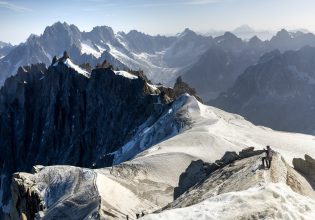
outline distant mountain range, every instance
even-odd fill
[[[178,76],[182,75],[184,80],[194,87],[204,100],[208,100],[217,97],[219,93],[224,92],[228,88],[232,86],[236,78],[249,66],[255,64],[264,53],[277,49],[282,51],[299,49],[306,45],[315,45],[315,35],[310,33],[296,32],[292,33],[285,30],[278,32],[271,40],[263,41],[256,36],[246,41],[229,32],[215,38],[200,35],[188,29],[175,36],[151,36],[134,30],[127,33],[122,32],[114,33],[111,27],[103,26],[95,27],[91,32],[81,32],[76,26],[58,22],[50,26],[48,26],[40,36],[31,35],[26,42],[14,47],[8,46],[10,50],[3,54],[4,57],[0,60],[0,85],[10,75],[15,74],[19,66],[37,63],[44,63],[49,66],[54,55],[60,56],[66,49],[70,54],[72,59],[78,64],[89,63],[93,66],[107,59],[113,66],[123,69],[143,70],[150,80],[156,83],[160,82],[167,85],[172,85]],[[255,32],[248,26],[242,26],[234,31],[235,33],[246,32]]]
[[[122,32],[114,33],[112,28],[104,26],[94,28],[89,32],[81,32],[76,26],[58,22],[51,26],[47,27],[42,35],[38,36],[32,35],[28,38],[26,42],[19,45],[0,61],[1,76],[0,81],[4,81],[9,75],[15,74],[19,66],[41,62],[49,65],[54,55],[61,55],[65,49],[70,53],[73,60],[79,64],[84,62],[88,62],[95,66],[97,63],[101,63],[106,59],[116,67],[123,68],[127,67],[135,70],[142,69],[152,81],[165,83],[174,82],[179,73],[196,61],[201,54],[209,47],[210,43],[211,37],[204,37],[196,34],[187,28],[181,35],[171,37],[161,36],[150,36],[134,30],[127,33]]]
[[[248,40],[255,36],[256,36],[263,40],[268,40],[275,35],[276,32],[271,30],[257,30],[253,28],[248,25],[244,24],[232,30],[229,30],[230,32],[234,34],[238,37],[243,39],[244,40]],[[228,30],[219,30],[213,29],[211,30],[206,32],[206,35],[215,37],[223,35]],[[295,32],[296,32],[296,30],[292,31]]]
[[[239,114],[258,125],[264,125],[282,131],[299,132],[311,134],[315,134],[315,102],[314,98],[315,94],[315,48],[308,46],[296,51],[289,51],[282,53],[278,50],[273,51],[262,56],[257,64],[247,68],[245,72],[238,77],[233,87],[226,92],[222,94],[216,99],[208,103],[230,112]]]
[[[310,33],[297,32],[293,33],[287,31],[283,29],[268,41],[263,41],[256,37],[251,38],[249,41],[245,41],[228,32],[221,36],[214,38],[212,45],[200,58],[197,62],[192,65],[183,75],[183,79],[189,83],[192,87],[196,88],[198,92],[204,100],[214,99],[222,92],[233,86],[234,83],[238,76],[242,74],[249,66],[256,64],[261,56],[273,50],[278,49],[283,52],[289,50],[297,50],[307,45],[311,46],[315,46],[315,35]]]

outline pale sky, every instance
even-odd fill
[[[174,34],[182,31],[187,27],[195,31],[202,32],[207,32],[214,29],[223,30],[232,30],[240,25],[247,24],[252,27],[259,30],[278,30],[282,28],[293,29],[305,28],[311,31],[315,31],[315,0],[0,0],[0,40],[16,44],[25,41],[31,33],[37,34],[41,34],[46,26],[51,25],[57,21],[66,22],[78,26],[81,31],[90,31],[94,26],[101,25],[111,26],[115,32],[120,31],[127,31],[134,29],[150,34]]]

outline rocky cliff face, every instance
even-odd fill
[[[1,204],[7,204],[9,200],[9,187],[12,173],[19,171],[30,171],[34,164],[50,165],[54,164],[65,164],[88,167],[108,166],[112,164],[113,158],[112,152],[123,146],[136,131],[138,127],[150,118],[146,125],[150,126],[162,114],[167,105],[157,88],[151,89],[143,78],[136,76],[131,78],[115,73],[109,69],[100,68],[93,70],[90,78],[77,73],[74,69],[68,67],[62,63],[46,69],[44,64],[20,68],[17,75],[8,79],[0,91],[0,148],[1,152],[0,159],[2,165],[0,169],[2,197],[0,199]],[[144,144],[150,146],[150,141]]]

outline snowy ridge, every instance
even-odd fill
[[[72,68],[73,69],[78,73],[85,76],[86,77],[90,77],[90,73],[89,73],[86,71],[82,69],[82,68],[75,64],[73,62],[70,58],[68,58],[62,62],[69,68]],[[58,64],[58,60],[57,62],[53,64],[53,66],[57,66]]]
[[[64,64],[70,68],[74,69],[74,70],[80,74],[84,75],[85,77],[89,77],[89,73],[81,68],[75,64],[69,59],[69,58],[65,60],[64,63]]]
[[[315,158],[315,149],[313,146],[315,143],[313,136],[300,134],[289,133],[274,131],[268,128],[256,126],[246,120],[241,116],[234,114],[228,113],[214,107],[204,105],[197,101],[194,97],[186,96],[186,100],[184,105],[179,111],[185,112],[193,123],[190,128],[168,140],[160,143],[155,146],[156,151],[145,151],[139,156],[150,155],[150,156],[167,153],[185,153],[208,162],[213,162],[222,156],[227,151],[240,151],[244,148],[253,146],[257,148],[263,148],[267,145],[273,146],[276,151],[280,152],[290,165],[294,157],[299,157],[303,159],[305,152]]]
[[[195,185],[166,207],[166,210],[158,214],[149,215],[146,219],[253,219],[311,219],[314,214],[315,196],[315,192],[310,184],[299,174],[284,162],[280,154],[275,153],[273,160],[272,165],[270,170],[266,170],[261,167],[261,159],[262,155],[254,156],[240,160],[236,160],[232,164],[215,171],[199,184]]]

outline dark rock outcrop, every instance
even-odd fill
[[[188,84],[183,81],[181,76],[179,76],[176,80],[176,81],[173,88],[174,89],[174,93],[175,97],[178,97],[186,93],[187,93],[195,97],[198,101],[203,102],[202,100],[197,94],[196,90],[188,85]]]
[[[26,178],[18,173],[17,173],[13,175],[13,180],[11,186],[12,197],[12,201],[13,201],[11,209],[15,209],[15,212],[11,212],[11,219],[20,219],[24,217],[24,218],[29,219],[34,219],[36,213],[43,210],[44,209],[43,202],[40,196],[37,191],[32,188],[32,183],[27,181]]]
[[[127,142],[137,127],[146,121],[148,117],[152,117],[152,122],[161,115],[166,106],[159,102],[160,96],[158,92],[152,95],[146,90],[147,84],[143,78],[131,79],[116,74],[110,69],[99,68],[92,71],[90,78],[85,77],[60,62],[57,66],[52,66],[47,69],[44,64],[20,68],[17,75],[8,78],[0,91],[0,157],[1,165],[0,169],[1,179],[1,186],[4,191],[3,204],[7,204],[9,200],[9,188],[12,173],[18,172],[30,172],[34,164],[50,165],[65,164],[86,167],[112,166],[112,153]]]
[[[223,155],[221,159],[217,160],[213,163],[207,163],[201,160],[193,161],[191,163],[184,172],[180,176],[178,187],[174,188],[174,200],[176,199],[184,193],[191,187],[197,184],[200,184],[212,173],[217,170],[231,164],[237,160],[259,155],[265,151],[263,150],[254,150],[254,147],[253,147],[243,149],[239,154],[235,152],[228,151]]]
[[[242,158],[246,158],[259,155],[265,152],[265,150],[254,150],[254,147],[250,147],[246,148],[242,149],[243,150],[239,152],[239,156]]]
[[[294,169],[298,171],[302,174],[304,175],[304,176],[309,182],[312,186],[314,190],[315,188],[315,160],[311,157],[309,155],[305,155],[305,159],[304,160],[301,158],[294,158],[292,164],[293,162]]]

